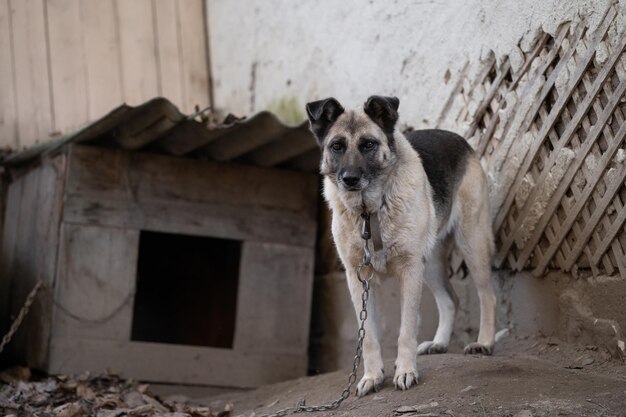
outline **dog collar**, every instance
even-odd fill
[[[364,205],[362,215],[360,216],[364,219],[362,233],[362,238],[366,240],[372,239],[373,246],[375,253],[383,249],[383,243],[381,233],[380,225],[380,221],[377,212],[368,213]]]

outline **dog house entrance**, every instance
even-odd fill
[[[142,231],[140,237],[137,271],[137,281],[132,324],[132,340],[139,341],[228,348],[232,348],[235,329],[237,292],[242,241],[205,237]]]

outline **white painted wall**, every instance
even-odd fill
[[[433,126],[454,84],[454,80],[467,60],[470,64],[470,71],[478,69],[479,59],[493,49],[498,58],[515,52],[519,41],[522,47],[530,45],[541,27],[552,35],[563,21],[588,18],[593,28],[612,0],[423,0],[401,1],[326,0],[310,1],[271,0],[261,1],[231,0],[208,0],[208,15],[214,96],[216,107],[241,115],[269,108],[282,114],[299,110],[299,117],[304,117],[304,103],[332,95],[348,106],[360,106],[368,96],[374,93],[396,95],[401,99],[401,120],[415,127]],[[295,121],[293,116],[285,116],[291,122]],[[446,84],[447,69],[451,77]]]

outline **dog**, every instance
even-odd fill
[[[357,270],[362,260],[364,244],[361,234],[363,212],[378,216],[382,249],[371,253],[371,262],[374,273],[374,284],[387,276],[398,277],[401,287],[401,318],[394,381],[396,389],[406,390],[418,383],[417,354],[446,353],[450,341],[458,300],[449,282],[447,271],[447,260],[451,244],[456,242],[477,288],[480,302],[480,327],[477,342],[465,346],[465,353],[490,355],[494,349],[496,299],[491,274],[491,257],[495,253],[486,177],[478,157],[467,142],[457,134],[442,130],[421,130],[403,134],[397,131],[399,100],[395,97],[371,96],[361,109],[346,111],[336,99],[332,98],[307,103],[306,108],[310,128],[322,150],[320,171],[324,178],[324,195],[332,213],[332,233],[339,256],[345,268],[349,290],[358,317],[362,304],[362,286],[357,276]],[[381,388],[384,377],[376,309],[376,284],[370,291],[363,349],[364,373],[356,388],[359,397]],[[438,328],[432,341],[417,343],[420,299],[424,280],[433,292],[439,315]]]

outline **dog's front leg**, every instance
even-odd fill
[[[373,391],[377,391],[382,385],[384,377],[383,370],[383,364],[379,339],[378,328],[378,315],[376,301],[376,289],[372,279],[367,306],[367,318],[364,326],[365,332],[365,336],[363,344],[363,353],[364,373],[362,378],[357,385],[357,396],[361,397]],[[363,287],[354,270],[349,270],[347,274],[348,285],[352,300],[359,324],[361,319]]]
[[[417,337],[419,322],[419,308],[422,290],[424,266],[423,262],[419,261],[406,265],[398,271],[401,288],[401,319],[399,336],[398,341],[398,350],[394,380],[395,388],[405,390],[418,383],[417,358]]]

